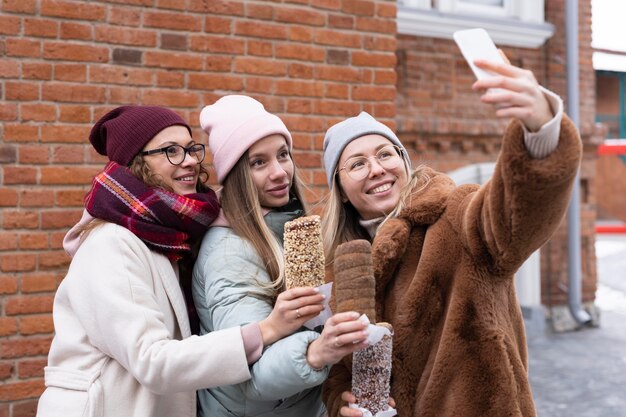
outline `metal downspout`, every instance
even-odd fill
[[[591,317],[582,307],[581,235],[580,216],[580,170],[575,180],[570,204],[568,210],[568,268],[569,272],[568,281],[568,303],[570,312],[576,321],[581,324],[587,324],[591,323]],[[577,127],[579,127],[579,66],[578,19],[578,0],[566,0],[565,10],[566,16],[566,58],[567,80],[567,113]]]

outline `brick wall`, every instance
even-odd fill
[[[321,146],[325,129],[337,120],[365,110],[393,125],[395,116],[396,6],[394,1],[352,0],[213,1],[141,0],[79,1],[61,0],[0,0],[0,252],[0,416],[26,416],[35,414],[36,401],[43,388],[42,374],[53,330],[51,314],[54,291],[63,277],[70,260],[61,249],[63,235],[80,216],[83,196],[93,175],[103,166],[104,159],[94,152],[86,140],[92,124],[105,112],[119,105],[133,103],[164,105],[173,108],[193,124],[195,137],[205,139],[196,122],[201,107],[228,93],[250,94],[264,103],[269,111],[279,114],[294,135],[295,158],[311,188],[308,198],[316,202],[325,191],[325,177],[321,168]]]
[[[477,94],[470,89],[475,79],[453,41],[400,35],[398,39],[398,77],[397,122],[399,135],[412,153],[414,162],[427,164],[443,171],[449,171],[468,164],[494,161],[500,148],[501,134],[507,122],[496,120],[490,107],[479,102]],[[580,125],[585,147],[585,154],[581,172],[581,192],[583,297],[585,301],[593,301],[596,287],[595,250],[595,152],[599,137],[594,130],[595,102],[594,74],[591,59],[591,11],[590,0],[579,0],[580,27],[579,31],[580,55]],[[502,47],[513,64],[532,70],[540,83],[566,99],[566,63],[564,2],[559,0],[546,0],[546,20],[555,26],[556,33],[543,47],[536,49]],[[567,304],[566,291],[568,277],[566,219],[553,238],[542,250],[542,302],[548,306]]]

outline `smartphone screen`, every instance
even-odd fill
[[[477,79],[482,79],[495,75],[492,73],[479,68],[474,65],[474,60],[479,59],[503,63],[504,61],[491,38],[485,30],[481,28],[463,30],[454,32],[453,37]]]

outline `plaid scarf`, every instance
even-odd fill
[[[125,227],[137,236],[150,248],[165,255],[171,260],[177,260],[191,253],[190,240],[201,238],[219,213],[219,204],[214,192],[209,189],[204,193],[198,193],[181,196],[158,187],[150,187],[133,175],[129,169],[111,161],[106,165],[104,170],[94,178],[91,189],[85,197],[85,208],[94,217]]]
[[[192,334],[199,334],[199,319],[193,301],[191,290],[191,279],[195,253],[192,252],[192,245],[200,240],[219,213],[220,207],[215,193],[210,189],[203,193],[197,193],[181,196],[158,187],[150,187],[133,175],[129,169],[111,161],[105,167],[104,171],[97,175],[92,182],[92,187],[85,198],[85,209],[94,217],[125,227],[139,238],[150,248],[166,256],[173,261],[178,261],[181,290],[185,298]]]

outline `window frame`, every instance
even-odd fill
[[[490,34],[496,44],[510,46],[534,48],[540,47],[553,35],[555,30],[553,25],[544,21],[544,0],[504,0],[502,6],[493,6],[477,4],[473,4],[465,0],[398,0],[398,33],[419,36],[452,39],[452,33],[458,30],[480,27],[485,28]]]

